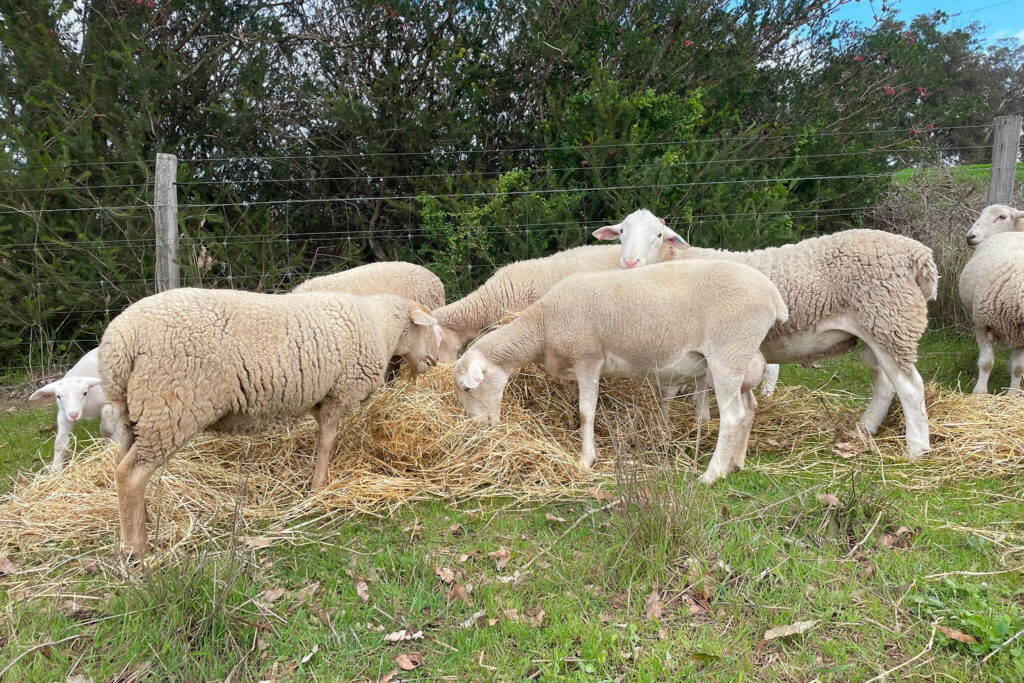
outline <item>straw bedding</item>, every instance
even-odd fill
[[[234,519],[244,535],[251,524],[276,540],[299,540],[350,513],[389,514],[408,501],[427,498],[458,499],[487,496],[510,496],[521,502],[585,496],[587,488],[613,481],[612,451],[648,449],[650,437],[622,416],[657,416],[655,392],[638,381],[604,381],[598,414],[599,460],[593,472],[578,469],[579,443],[575,384],[555,380],[536,370],[516,374],[506,391],[501,425],[482,430],[466,420],[454,397],[450,366],[439,366],[420,379],[402,377],[382,389],[342,423],[328,487],[312,496],[309,491],[317,429],[312,419],[259,436],[199,435],[154,476],[147,493],[151,541],[164,551],[188,547],[228,534]],[[1024,474],[1024,403],[1018,398],[968,395],[929,388],[928,403],[934,451],[914,462],[902,459],[898,410],[877,440],[863,437],[852,428],[864,398],[797,387],[780,387],[773,398],[761,399],[746,465],[751,470],[818,480],[847,473],[852,468],[878,470],[889,485],[918,488],[966,478]],[[105,440],[85,444],[62,472],[26,476],[0,502],[0,547],[31,551],[64,544],[94,547],[117,543],[118,517],[112,465],[115,448]],[[697,433],[691,402],[674,402],[668,457],[654,466],[699,473],[714,446],[715,422],[703,428],[696,462],[693,458]]]

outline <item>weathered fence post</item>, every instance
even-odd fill
[[[177,259],[178,226],[177,219],[176,172],[177,161],[175,155],[158,153],[156,157],[154,199],[156,253],[155,276],[156,291],[159,292],[180,287],[180,271]]]
[[[995,117],[992,133],[994,133],[987,204],[1011,204],[1017,164],[1017,156],[1021,138],[1022,116],[1017,115]]]

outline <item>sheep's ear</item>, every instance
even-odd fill
[[[597,229],[592,233],[595,238],[599,240],[614,240],[619,238],[621,233],[621,224],[608,226]]]
[[[58,381],[51,382],[35,391],[29,398],[30,401],[39,400],[45,398],[55,398],[57,386],[61,380],[56,380]]]
[[[466,389],[473,389],[480,385],[483,381],[483,369],[476,363],[470,365],[467,369],[465,378],[463,380],[463,384]]]
[[[102,380],[97,377],[84,377],[80,379],[85,383],[88,388],[92,388],[94,386],[101,384]]]
[[[673,246],[679,248],[688,248],[689,246],[685,240],[674,231],[666,227],[664,231],[664,236],[663,241],[668,243]]]
[[[439,324],[432,325],[432,329],[437,346],[440,348],[442,344],[442,333],[441,328]]]
[[[1011,209],[1011,216],[1014,220],[1024,218],[1024,210],[1016,209]]]
[[[658,221],[663,225],[667,225],[663,217],[658,217]]]
[[[417,305],[418,306],[411,306],[409,309],[410,318],[414,324],[426,326],[434,325],[438,325],[438,320],[425,310]]]

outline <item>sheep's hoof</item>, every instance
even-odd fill
[[[710,471],[706,471],[699,479],[699,482],[710,486],[718,480],[723,475],[719,475]]]
[[[578,466],[583,469],[591,469],[594,462],[596,458],[592,459],[581,458],[578,462]]]
[[[987,387],[983,387],[975,386],[972,391],[972,394],[987,394],[988,392]]]
[[[912,446],[908,445],[904,453],[904,457],[907,459],[913,460],[918,458],[928,452],[930,449],[928,445],[916,445]]]

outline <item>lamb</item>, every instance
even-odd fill
[[[48,398],[56,398],[57,406],[57,431],[51,468],[55,471],[62,469],[69,436],[76,422],[101,417],[100,432],[102,436],[117,439],[114,426],[101,416],[105,398],[100,382],[96,348],[85,354],[63,377],[47,384],[36,391],[28,399],[33,401]]]
[[[312,489],[324,487],[341,415],[359,405],[382,384],[389,358],[397,354],[421,371],[434,362],[439,340],[437,322],[424,306],[393,295],[357,296],[329,292],[277,295],[235,291],[182,288],[150,296],[131,305],[108,325],[99,347],[99,368],[111,418],[122,430],[116,475],[123,543],[135,557],[144,554],[146,543],[144,491],[150,476],[196,433],[208,428],[230,430],[234,423],[301,415],[310,411],[320,425]]]
[[[1024,232],[1024,211],[1016,209],[1006,205],[996,204],[987,207],[983,210],[967,234],[966,238],[968,246],[976,246],[986,239],[994,235],[1009,231]]]
[[[579,273],[563,279],[512,322],[479,338],[455,365],[453,371],[458,400],[474,417],[493,423],[500,419],[500,402],[510,374],[527,363],[539,363],[552,375],[578,381],[583,444],[580,465],[589,468],[595,460],[594,419],[601,376],[649,377],[661,388],[711,372],[721,417],[721,426],[715,452],[701,481],[710,484],[733,469],[742,468],[756,403],[752,390],[764,371],[764,360],[758,348],[773,325],[787,321],[788,311],[778,290],[765,276],[742,264],[692,259],[654,265],[638,270]]]
[[[301,293],[313,291],[333,291],[357,295],[393,294],[421,304],[432,310],[443,306],[445,302],[444,286],[441,280],[428,269],[415,264],[398,261],[372,263],[333,274],[308,279],[293,289],[293,293]]]
[[[775,326],[760,347],[768,363],[808,362],[824,356],[839,355],[863,341],[863,358],[873,372],[873,396],[859,424],[871,434],[876,434],[890,407],[894,394],[899,396],[906,422],[906,456],[916,457],[929,449],[929,433],[922,380],[916,369],[917,345],[927,326],[927,302],[936,296],[938,275],[931,249],[914,240],[876,230],[856,229],[804,240],[799,243],[747,252],[735,252],[684,246],[676,253],[679,258],[720,259],[747,264],[761,271],[777,286],[790,311],[789,321]],[[621,232],[622,258],[638,265],[659,260],[659,244],[651,238],[661,233],[663,240],[679,244],[683,240],[659,221],[647,220],[636,229]]]
[[[988,383],[994,360],[993,340],[999,340],[1013,349],[1010,365],[1011,380],[1007,394],[1014,395],[1021,393],[1021,379],[1024,372],[1024,232],[1001,232],[977,235],[977,248],[963,270],[959,279],[960,298],[972,320],[979,349],[978,378],[973,390],[975,394],[988,393]]]

